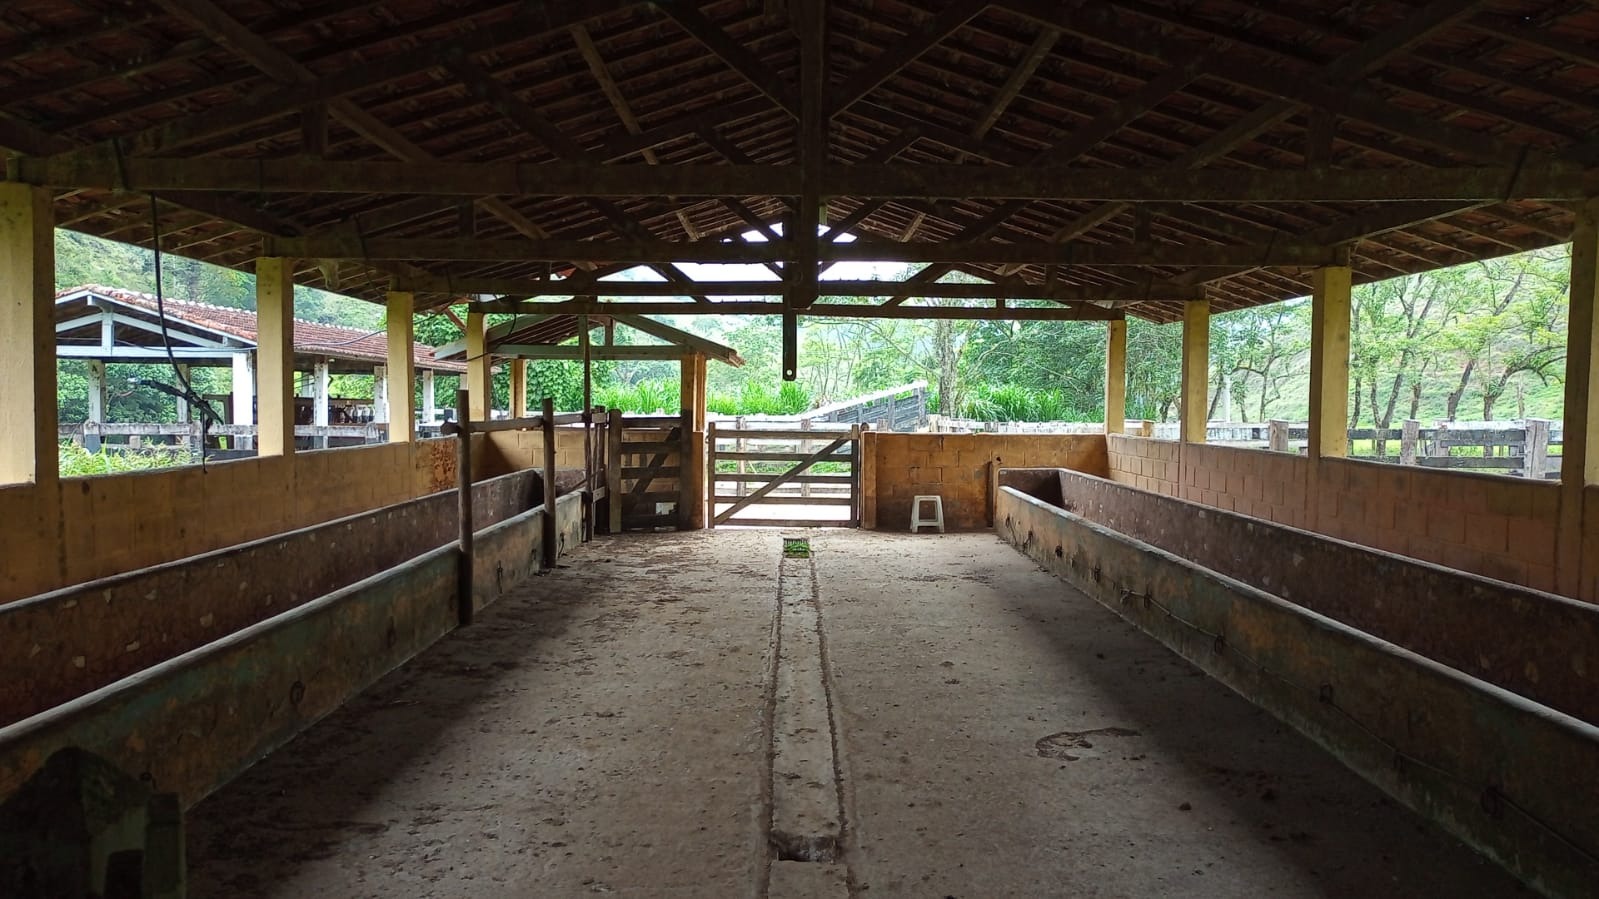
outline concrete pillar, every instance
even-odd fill
[[[434,370],[428,369],[423,372],[422,379],[422,422],[430,424],[434,422],[437,414],[436,389],[436,374]]]
[[[492,406],[491,360],[486,349],[485,318],[483,313],[469,312],[466,319],[465,335],[467,359],[466,388],[469,392],[469,409],[464,417],[472,421],[489,420]]]
[[[389,422],[388,374],[385,366],[374,366],[373,399],[373,421],[379,423]]]
[[[106,420],[107,390],[106,377],[106,364],[100,360],[89,360],[87,374],[87,410],[86,421],[94,425],[104,424]],[[102,447],[102,440],[97,432],[86,432],[84,438],[84,448],[91,452],[98,452]]]
[[[1208,300],[1186,301],[1184,308],[1182,343],[1181,393],[1179,400],[1180,439],[1184,442],[1201,443],[1206,441],[1209,392],[1208,385],[1209,360],[1208,355],[1210,310]]]
[[[311,376],[311,395],[313,399],[313,424],[323,428],[330,424],[330,362],[326,359],[320,359],[315,362]]]
[[[1328,266],[1316,270],[1313,275],[1312,310],[1312,328],[1310,352],[1309,428],[1308,453],[1312,458],[1341,458],[1347,456],[1351,296],[1351,269],[1346,266]]]
[[[1124,433],[1125,421],[1127,322],[1122,320],[1107,322],[1107,342],[1105,396],[1105,433],[1110,434]]]
[[[48,190],[5,181],[0,184],[0,385],[0,484],[21,483],[54,484],[59,478],[54,317],[54,243],[52,197]]]
[[[257,309],[258,322],[256,359],[258,434],[258,453],[261,457],[293,454],[295,425],[293,339],[293,260],[281,257],[261,257],[256,260]]]
[[[232,423],[236,425],[255,425],[255,352],[239,352],[232,356],[232,385],[231,389],[232,409]],[[235,448],[247,449],[254,445],[254,438],[246,436],[237,438],[234,443]]]
[[[389,402],[388,442],[410,442],[415,437],[416,425],[413,402],[415,378],[414,329],[414,297],[413,293],[393,291],[387,295],[387,394]]]
[[[176,407],[176,420],[180,423],[190,423],[192,414],[188,399],[184,397],[175,397]],[[183,383],[193,384],[190,365],[180,364],[176,367],[180,377],[180,388]]]
[[[512,360],[510,371],[510,388],[511,418],[526,418],[528,414],[527,389],[527,359],[518,358]]]
[[[1582,556],[1585,486],[1599,484],[1599,453],[1592,452],[1599,440],[1599,419],[1595,419],[1592,398],[1599,389],[1599,371],[1594,364],[1599,341],[1599,323],[1594,310],[1599,301],[1599,198],[1577,205],[1572,239],[1569,316],[1565,378],[1561,486],[1556,542],[1556,591],[1569,596],[1593,599],[1583,591],[1583,585],[1594,581],[1585,574]]]

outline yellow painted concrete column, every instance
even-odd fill
[[[492,406],[491,360],[487,352],[485,318],[483,313],[471,312],[467,314],[465,335],[467,359],[466,387],[469,392],[469,403],[468,418],[472,421],[483,421],[489,419]]]
[[[1181,395],[1179,401],[1180,438],[1183,442],[1204,443],[1206,439],[1208,418],[1209,378],[1209,324],[1210,312],[1208,300],[1187,301],[1184,306],[1182,345]]]
[[[258,317],[256,371],[258,434],[258,456],[291,455],[294,449],[295,404],[293,346],[293,260],[281,257],[261,257],[256,260],[257,312]]]
[[[413,400],[415,393],[414,316],[414,296],[411,292],[389,292],[386,299],[387,362],[386,369],[388,406],[388,442],[409,442],[413,440],[416,426]]]
[[[1125,428],[1127,322],[1122,320],[1107,322],[1107,337],[1105,400],[1105,433],[1110,434],[1124,433]]]
[[[1569,317],[1564,396],[1564,425],[1559,513],[1556,538],[1556,587],[1561,594],[1592,599],[1591,590],[1583,588],[1593,580],[1585,575],[1583,554],[1586,486],[1599,484],[1599,454],[1593,450],[1599,438],[1599,420],[1595,417],[1592,398],[1599,389],[1599,369],[1594,365],[1599,345],[1599,323],[1594,310],[1599,301],[1599,200],[1590,200],[1577,208],[1572,238]],[[1587,568],[1593,568],[1599,559],[1588,561]]]
[[[57,411],[54,320],[54,250],[52,197],[48,190],[15,183],[0,183],[0,386],[0,484],[34,483],[52,486],[58,479]]]
[[[527,359],[517,358],[512,361],[510,372],[510,389],[511,417],[516,418],[526,418],[528,414],[527,387]]]
[[[1316,270],[1313,275],[1311,344],[1310,351],[1309,428],[1308,454],[1313,458],[1341,458],[1347,456],[1351,305],[1351,269],[1346,266],[1328,266]]]

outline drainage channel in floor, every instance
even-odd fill
[[[841,802],[833,716],[826,668],[825,645],[814,559],[808,539],[785,538],[780,566],[774,642],[776,661],[772,683],[773,694],[769,757],[771,764],[771,818],[768,830],[773,859],[767,878],[767,897],[848,897],[848,872],[841,856],[845,817]]]

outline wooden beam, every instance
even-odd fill
[[[897,306],[833,303],[819,303],[797,312],[797,316],[931,320],[1111,321],[1125,318],[1118,309],[1086,303],[1059,306],[971,305],[907,305]],[[726,301],[709,304],[658,302],[600,302],[585,300],[530,302],[500,300],[474,303],[473,308],[483,312],[627,315],[694,315],[719,314],[780,316],[785,308],[781,302],[763,301]]]
[[[853,297],[894,296],[909,292],[912,296],[939,299],[991,299],[1072,302],[1122,302],[1183,301],[1203,296],[1203,286],[1173,284],[1148,278],[1139,283],[1113,286],[1056,284],[1044,286],[1010,283],[937,283],[910,285],[903,281],[847,280],[822,280],[817,285],[819,297]],[[565,297],[595,295],[606,297],[684,297],[683,287],[661,282],[595,281],[581,278],[558,280],[475,279],[435,278],[419,276],[396,279],[396,288],[423,293],[446,293],[459,296],[492,294],[520,297]],[[692,289],[701,295],[734,297],[781,296],[785,292],[783,282],[774,281],[696,281]]]
[[[633,360],[666,361],[679,359],[685,353],[681,346],[662,345],[604,346],[596,345],[590,347],[590,358],[594,360]],[[579,345],[505,344],[494,347],[492,351],[496,356],[536,360],[580,361],[584,360],[583,347]]]
[[[1059,31],[1047,28],[1041,30],[1005,82],[996,93],[972,130],[972,135],[977,138],[984,137],[1014,100],[1052,50],[1059,37]]]
[[[967,23],[989,6],[989,0],[958,0],[932,17],[920,28],[909,34],[873,59],[843,82],[832,94],[829,118],[836,116]]]
[[[279,81],[291,84],[303,84],[317,80],[314,72],[259,36],[251,29],[218,8],[208,0],[157,0],[163,7],[237,53],[249,63]],[[382,121],[367,113],[352,101],[342,97],[328,100],[329,111],[353,130],[387,152],[410,164],[438,162],[435,157]],[[483,199],[484,208],[518,231],[530,237],[547,237],[548,233],[497,196]]]
[[[797,104],[788,85],[781,80],[774,69],[765,63],[689,4],[681,2],[655,3],[655,8],[670,18],[689,34],[790,116],[798,117]]]
[[[1483,167],[1277,170],[1158,168],[1087,168],[1068,166],[832,165],[823,169],[820,195],[925,199],[1037,199],[1122,202],[1285,203],[1407,202],[1423,200],[1572,202],[1599,193],[1599,170],[1580,165],[1531,159],[1523,167]],[[25,157],[15,160],[16,181],[63,189],[183,190],[264,193],[404,193],[445,196],[499,195],[561,197],[712,196],[799,196],[805,189],[799,166],[597,166],[581,163],[514,164],[439,163],[427,166],[385,162],[333,162],[295,158],[264,160],[208,158],[203,160],[155,158],[127,159],[120,168],[114,159],[59,160]]]
[[[300,238],[275,238],[264,243],[270,253],[301,258],[362,260],[509,261],[589,261],[599,263],[641,263],[760,264],[793,261],[798,251],[791,242],[682,242],[647,240],[584,241],[560,240],[482,240],[466,238],[366,238],[347,232]],[[1339,262],[1339,251],[1326,245],[1288,242],[1254,245],[1216,245],[1145,242],[1107,245],[1079,243],[966,241],[914,242],[857,240],[849,243],[822,243],[817,254],[822,261],[864,261],[873,262],[1125,266],[1317,266]]]

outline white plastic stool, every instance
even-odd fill
[[[911,533],[917,533],[922,526],[935,526],[940,534],[944,533],[944,523],[941,496],[937,495],[919,495],[914,497],[911,520]],[[921,518],[921,509],[924,502],[932,502],[934,511],[932,518]]]

